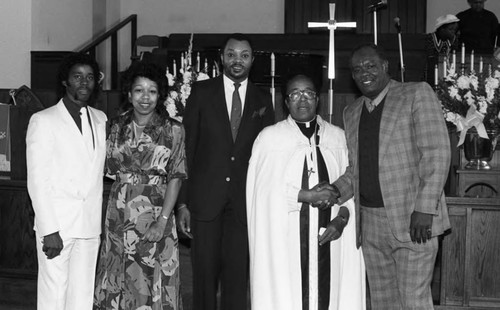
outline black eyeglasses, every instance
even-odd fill
[[[295,91],[287,95],[290,99],[290,100],[295,101],[299,100],[301,97],[302,96],[308,100],[315,99],[317,95],[316,92],[309,90],[297,90],[299,91]]]

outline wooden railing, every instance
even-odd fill
[[[118,84],[118,32],[130,23],[131,25],[131,57],[137,57],[137,48],[135,44],[137,37],[137,14],[133,14],[128,17],[95,39],[87,45],[80,49],[79,52],[88,53],[95,58],[96,50],[97,46],[106,40],[110,38],[111,40],[111,70],[110,74],[111,84],[111,88],[113,89],[117,88]]]

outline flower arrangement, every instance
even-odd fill
[[[500,71],[490,69],[477,74],[473,71],[468,74],[458,74],[452,67],[443,78],[442,77],[437,85],[436,92],[442,106],[445,119],[448,122],[455,125],[460,135],[459,146],[464,142],[466,133],[470,128],[475,127],[478,133],[481,138],[489,139],[488,133],[494,133],[498,134],[500,130]]]
[[[210,78],[206,72],[208,68],[205,61],[205,67],[200,70],[200,62],[198,56],[196,66],[193,66],[191,57],[192,53],[192,48],[193,34],[191,34],[189,47],[186,53],[182,53],[179,73],[176,72],[175,59],[173,65],[173,73],[169,73],[168,66],[166,74],[168,80],[169,92],[164,103],[167,111],[171,117],[182,121],[187,99],[191,92],[191,85],[196,81],[206,80]]]

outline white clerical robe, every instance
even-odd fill
[[[314,139],[311,140],[304,136],[292,118],[287,119],[264,129],[259,135],[254,144],[250,161],[247,180],[247,209],[250,255],[251,304],[253,309],[264,310],[302,310],[302,290],[300,257],[300,211],[302,204],[297,201],[302,179],[305,158],[309,158],[307,162],[308,168],[317,171]],[[329,310],[365,310],[365,269],[361,249],[356,249],[354,202],[350,200],[342,205],[349,209],[351,219],[339,239],[330,243],[331,270],[330,301]],[[331,183],[343,174],[348,164],[348,153],[343,130],[324,121],[318,116],[320,142],[319,146],[326,165]],[[309,267],[309,292],[310,298],[309,305],[317,305],[317,269]],[[310,235],[315,241],[311,242],[309,258],[314,257],[316,249],[313,245],[318,244],[318,233]],[[311,188],[318,183],[317,175],[309,178],[309,184]],[[339,205],[334,205],[331,214],[332,219],[338,214]],[[317,216],[313,210],[310,223],[315,222],[317,231]]]

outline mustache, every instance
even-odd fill
[[[236,67],[241,68],[246,68],[246,66],[241,64],[233,64],[229,67],[234,68]]]

